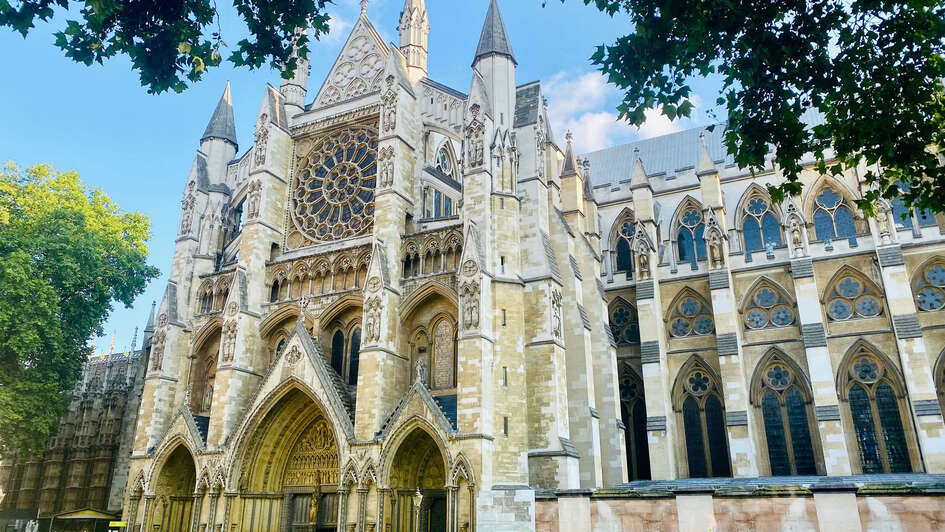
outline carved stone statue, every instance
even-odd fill
[[[641,249],[637,255],[638,261],[638,266],[637,270],[639,279],[649,279],[651,274],[650,272],[649,257],[649,251],[645,249]]]
[[[461,290],[463,310],[463,326],[467,329],[474,329],[479,327],[480,320],[479,309],[479,287],[478,283],[474,281],[470,281],[462,286]]]
[[[724,267],[724,254],[721,240],[716,236],[711,239],[709,247],[710,249],[710,260],[713,268],[720,268]]]

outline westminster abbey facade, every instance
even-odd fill
[[[726,160],[721,131],[687,131],[589,154],[574,154],[570,133],[551,132],[541,82],[516,84],[516,58],[496,1],[490,3],[466,88],[445,87],[427,73],[427,9],[422,0],[407,0],[399,22],[400,46],[383,44],[364,7],[330,73],[317,91],[310,90],[306,60],[281,87],[264,87],[251,146],[239,152],[228,86],[203,136],[184,188],[172,272],[147,343],[148,359],[122,517],[133,531],[328,531],[383,532],[505,530],[823,530],[825,522],[840,531],[894,522],[911,530],[935,530],[945,514],[934,494],[945,482],[945,426],[941,412],[945,367],[945,220],[892,203],[871,219],[856,209],[865,168],[849,168],[838,177],[819,175],[807,160],[803,194],[775,205],[764,187],[782,179],[775,167],[754,176]]]

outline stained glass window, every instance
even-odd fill
[[[880,358],[873,355],[866,346],[861,346],[855,355],[846,373],[848,377],[848,402],[855,429],[860,461],[864,473],[910,472],[912,468],[901,412],[904,404],[894,388],[902,385],[894,383],[895,377]]]
[[[368,233],[373,225],[374,201],[377,173],[377,132],[373,127],[361,126],[337,131],[314,140],[306,139],[297,143],[296,175],[290,200],[292,219],[296,230],[315,242],[335,241]]]
[[[764,395],[762,401],[762,407],[771,473],[775,476],[786,476],[791,474],[791,466],[787,449],[784,427],[781,412],[781,406],[777,397],[774,392],[769,390]]]
[[[861,464],[864,473],[883,473],[883,465],[880,458],[879,447],[875,429],[870,401],[866,391],[862,386],[855,384],[849,392],[849,403],[855,430]]]
[[[355,329],[351,336],[351,340],[349,361],[348,380],[348,385],[357,385],[359,366],[361,330],[359,329]]]
[[[751,329],[761,329],[791,326],[795,323],[795,313],[793,304],[786,299],[780,290],[764,281],[753,293],[745,310],[746,325]]]
[[[809,475],[816,474],[816,469],[809,422],[810,394],[798,379],[798,370],[796,365],[789,363],[778,355],[774,355],[761,372],[761,403],[771,475]]]
[[[938,263],[926,266],[923,270],[922,274],[914,286],[914,290],[917,306],[921,311],[935,311],[945,308],[945,263]]]
[[[815,461],[808,419],[808,404],[796,388],[792,388],[786,395],[786,405],[788,421],[794,454],[796,473],[800,475],[816,475]]]
[[[782,244],[780,226],[777,220],[777,216],[771,208],[769,200],[757,191],[749,199],[743,213],[742,226],[746,255],[750,258],[752,252],[765,250],[765,246],[769,244],[779,248]]]
[[[836,282],[829,288],[826,306],[828,316],[831,321],[844,321],[854,319],[872,318],[881,315],[883,311],[883,306],[876,293],[864,279],[856,276],[844,276]]]
[[[913,218],[917,219],[919,227],[933,227],[937,225],[933,211],[925,209],[916,209],[911,206],[906,205],[901,195],[897,195],[891,202],[894,220],[896,225],[903,228],[913,228]],[[909,191],[911,187],[907,184],[896,182],[896,184],[903,193]]]
[[[707,463],[705,455],[705,448],[703,436],[701,415],[699,406],[694,398],[690,397],[685,400],[683,407],[683,412],[688,461],[689,467],[689,476],[692,478],[702,478],[708,476]]]
[[[684,211],[679,220],[678,224],[679,228],[677,241],[679,261],[682,263],[689,262],[694,270],[696,268],[697,261],[706,259],[706,244],[704,238],[704,226],[702,215],[697,209],[693,207]]]
[[[721,402],[716,394],[710,394],[707,398],[705,404],[705,419],[710,452],[713,477],[726,477],[731,475],[730,470],[727,441],[727,435],[724,418],[724,414]]]
[[[332,338],[331,361],[331,366],[339,375],[343,375],[344,367],[344,360],[345,340],[342,331],[338,330],[334,334]]]
[[[894,472],[911,472],[911,467],[899,410],[899,403],[894,391],[887,382],[881,382],[876,390],[876,401],[889,463],[889,471]]]
[[[615,273],[626,273],[628,276],[632,274],[634,268],[632,255],[630,245],[635,233],[635,224],[628,216],[623,221],[619,223],[619,229],[616,236],[616,266]]]
[[[640,335],[638,318],[635,309],[623,300],[618,300],[612,306],[610,313],[610,326],[616,342],[618,346],[626,346],[640,344]]]
[[[839,194],[830,189],[826,189],[815,199],[814,223],[816,238],[820,240],[831,240],[846,238],[852,245],[856,245],[856,230],[852,211]]]
[[[650,479],[650,473],[646,421],[646,409],[642,382],[634,371],[628,367],[624,367],[619,383],[622,419],[625,427],[625,441],[627,457],[629,480],[643,480]]]
[[[675,307],[670,319],[670,334],[674,337],[700,336],[711,334],[714,330],[714,321],[711,313],[711,309],[700,300],[694,297],[688,296],[683,298]]]
[[[689,476],[693,478],[730,476],[730,470],[724,409],[716,380],[706,369],[696,368],[681,376],[682,414],[686,444],[686,450],[689,467]]]

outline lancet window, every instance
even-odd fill
[[[629,303],[622,299],[618,299],[611,305],[610,312],[610,325],[613,335],[618,347],[640,344],[640,333],[638,317],[635,309]]]
[[[794,324],[796,320],[794,306],[781,291],[771,283],[763,282],[753,290],[745,308],[745,313],[746,326],[750,329],[761,329],[786,327]]]
[[[863,342],[853,347],[840,370],[841,390],[845,397],[855,433],[861,469],[865,473],[910,472],[912,467],[903,420],[909,418],[902,381],[897,372],[887,359]]]
[[[631,244],[635,231],[635,222],[627,216],[620,224],[616,235],[616,239],[614,243],[615,255],[615,273],[625,273],[628,277],[632,276],[634,268],[634,264],[631,248]]]
[[[914,221],[920,227],[933,227],[937,225],[936,219],[933,211],[926,209],[920,209],[905,205],[901,194],[895,197],[891,202],[894,220],[897,227],[912,229]],[[896,184],[902,193],[906,193],[910,190],[911,186],[898,182]]]
[[[647,438],[646,417],[646,409],[643,384],[638,374],[628,365],[624,363],[619,384],[621,412],[621,419],[625,427],[625,441],[629,480],[647,480],[651,478]]]
[[[345,329],[339,325],[331,337],[330,366],[350,386],[357,385],[358,374],[360,362],[360,353],[362,333],[359,322]]]
[[[809,388],[800,369],[782,354],[774,354],[763,361],[755,378],[753,394],[754,401],[761,411],[771,474],[776,476],[797,475],[813,475],[818,474],[812,434],[816,434],[816,425],[812,424],[814,419]]]
[[[695,202],[689,202],[682,211],[677,221],[678,232],[677,237],[678,258],[680,263],[689,262],[694,270],[698,261],[705,260],[707,256],[706,247],[704,236],[705,226],[702,214]]]
[[[846,203],[841,195],[827,187],[816,197],[813,218],[816,238],[823,241],[847,238],[853,246],[856,242],[856,231],[853,213],[851,209]]]
[[[726,477],[731,475],[725,421],[725,413],[720,384],[716,374],[695,356],[681,371],[677,379],[675,395],[675,403],[677,411],[681,417],[688,468],[688,477],[693,478],[716,477]]]
[[[708,335],[714,331],[714,322],[711,309],[704,301],[693,293],[682,293],[671,310],[670,323],[670,336],[678,338]]]
[[[920,311],[935,311],[945,309],[945,261],[937,261],[934,263],[924,266],[918,279],[914,282],[913,291],[915,295],[917,307]]]
[[[749,258],[752,252],[765,251],[766,246],[780,247],[782,243],[781,230],[777,215],[771,206],[769,198],[759,190],[752,190],[745,205],[742,215],[742,230],[746,254]]]
[[[863,276],[853,272],[845,272],[837,277],[833,283],[828,286],[825,299],[827,314],[831,321],[843,321],[877,317],[883,313],[883,305],[879,298],[877,288]]]

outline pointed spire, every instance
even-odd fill
[[[631,190],[640,187],[651,187],[639,153],[639,148],[634,148],[634,161],[630,184]]]
[[[578,164],[573,149],[573,135],[569,130],[566,135],[567,146],[563,165],[561,173],[561,176],[565,176],[576,175],[578,172]]]
[[[152,332],[155,330],[155,317],[156,301],[152,301],[152,305],[149,317],[146,326],[144,330],[145,333]]]
[[[231,142],[234,146],[238,146],[236,137],[235,123],[232,102],[230,84],[228,80],[226,87],[205,131],[201,141],[216,138]]]
[[[700,134],[700,153],[697,168],[697,175],[701,176],[707,174],[716,173],[717,171],[715,164],[708,150],[705,131]]]
[[[407,69],[410,73],[411,83],[427,76],[428,37],[430,29],[424,0],[405,0],[404,7],[401,13],[398,28],[400,40],[400,50],[406,59]]]
[[[508,35],[496,0],[491,0],[490,4],[483,27],[475,58],[477,60],[482,57],[492,54],[506,55],[516,64]]]

